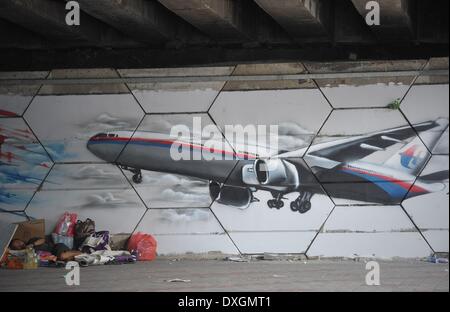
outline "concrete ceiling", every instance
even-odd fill
[[[152,66],[156,59],[175,58],[178,65],[194,63],[199,66],[204,58],[204,63],[255,60],[291,59],[296,55],[303,58],[344,58],[353,52],[367,58],[386,57],[388,53],[394,58],[408,55],[434,53],[426,56],[443,56],[448,49],[448,0],[428,0],[379,0],[381,15],[381,26],[368,26],[365,22],[367,0],[95,0],[78,0],[81,11],[81,26],[67,26],[65,22],[65,0],[0,0],[0,66],[11,68],[18,57],[27,59],[27,66],[55,62],[66,63],[74,48],[84,53],[84,57],[94,63],[96,58],[103,60],[128,57],[138,64]],[[145,51],[152,51],[153,63],[144,57]]]

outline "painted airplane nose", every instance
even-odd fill
[[[98,133],[90,138],[87,143],[86,146],[89,151],[93,154],[101,159],[103,159],[105,155],[104,154],[102,144],[102,139],[106,137],[106,134],[102,133]]]
[[[86,145],[87,149],[92,153],[95,155],[96,155],[96,150],[95,146],[96,146],[97,139],[99,136],[99,134],[92,136],[88,141]]]
[[[87,149],[94,155],[100,159],[107,162],[114,162],[121,151],[123,147],[115,141],[114,142],[114,137],[110,137],[105,133],[100,133],[95,135],[88,140],[86,144]]]

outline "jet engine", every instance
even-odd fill
[[[299,181],[298,172],[296,168],[292,163],[285,161],[281,159],[271,159],[265,160],[259,159],[254,162],[254,170],[258,183],[262,185],[273,186],[282,186],[289,185],[294,186],[298,185]]]
[[[247,208],[253,200],[253,196],[251,190],[248,188],[242,187],[228,186],[224,186],[221,188],[219,184],[215,182],[210,182],[209,187],[210,195],[212,200],[216,200],[219,203],[226,205],[233,206],[241,208]]]

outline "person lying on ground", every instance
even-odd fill
[[[9,248],[12,250],[22,250],[28,247],[32,248],[36,251],[46,251],[51,253],[56,256],[58,260],[67,262],[68,261],[73,261],[75,256],[82,254],[82,251],[72,250],[62,243],[54,244],[52,241],[51,237],[47,236],[46,238],[41,238],[37,237],[31,239],[26,243],[21,240],[17,239],[13,239],[10,244]]]

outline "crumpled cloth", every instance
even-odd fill
[[[108,231],[101,231],[90,235],[84,241],[81,245],[79,249],[81,251],[85,253],[92,253],[96,251],[109,250],[111,250],[109,243],[110,239]]]
[[[132,256],[128,251],[125,251],[99,250],[101,251],[96,251],[90,254],[85,253],[74,257],[74,260],[79,263],[80,267],[81,266],[103,265],[114,261],[116,257],[125,256]]]

